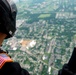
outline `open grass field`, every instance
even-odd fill
[[[42,14],[37,18],[46,18],[51,16],[51,14]]]

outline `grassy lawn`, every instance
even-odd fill
[[[37,18],[46,18],[51,16],[51,14],[42,14]]]

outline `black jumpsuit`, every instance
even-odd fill
[[[18,62],[7,62],[7,64],[6,62],[0,70],[0,75],[30,75],[28,71],[22,68],[21,67]],[[4,51],[0,49],[0,53],[7,53],[5,52]]]

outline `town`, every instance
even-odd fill
[[[38,0],[38,1],[36,0],[32,1],[34,0],[27,1],[29,0],[23,1],[25,0],[19,0],[17,3],[18,10],[17,21],[17,30],[13,38],[8,39],[5,41],[4,42],[3,48],[6,50],[8,50],[9,54],[12,58],[14,61],[19,62],[21,66],[29,71],[31,75],[57,75],[59,70],[60,70],[65,63],[67,63],[70,57],[74,47],[76,46],[76,20],[76,1],[74,0]]]

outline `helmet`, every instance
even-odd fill
[[[7,34],[7,37],[5,38],[9,38],[13,36],[15,31],[16,31],[16,20],[17,8],[15,4],[12,0],[0,0],[0,32]]]

